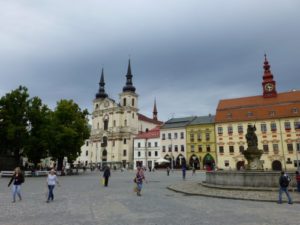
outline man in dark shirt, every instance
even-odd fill
[[[283,171],[282,170],[281,175],[279,179],[279,186],[280,184],[279,193],[279,198],[278,203],[281,204],[282,202],[282,193],[285,192],[288,198],[288,204],[293,204],[293,203],[288,191],[288,187],[289,185],[290,179],[287,174]]]

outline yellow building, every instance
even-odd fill
[[[258,140],[258,148],[264,151],[261,158],[265,170],[293,170],[297,168],[298,164],[298,152],[300,149],[300,91],[294,91],[279,93],[276,90],[276,84],[271,73],[269,63],[265,57],[264,68],[264,72],[262,85],[263,89],[263,94],[259,96],[253,96],[241,98],[220,100],[217,109],[215,121],[217,152],[218,162],[217,167],[224,169],[240,169],[246,162],[242,153],[247,147],[245,135],[249,124],[256,126],[256,133]]]
[[[216,161],[216,150],[215,141],[216,143],[215,135],[214,116],[208,115],[210,116],[204,116],[198,117],[191,122],[191,123],[187,125],[186,130],[187,138],[186,136],[187,146],[187,161],[190,167],[194,167],[197,169],[213,169],[215,165]]]

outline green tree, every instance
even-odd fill
[[[69,162],[73,162],[80,154],[81,150],[81,146],[84,144],[84,140],[88,138],[89,134],[88,119],[87,120],[88,112],[86,109],[82,111],[77,104],[70,100],[60,100],[57,105],[52,115],[51,136],[52,141],[49,148],[50,154],[53,159],[58,161],[58,170],[62,170],[63,161],[64,157],[67,157]]]
[[[8,156],[13,156],[17,165],[20,165],[20,159],[23,153],[24,146],[28,135],[28,130],[27,132],[28,124],[27,113],[29,102],[29,96],[27,88],[22,86],[18,86],[20,87],[7,94],[0,99],[0,149],[2,154]]]
[[[42,158],[46,158],[48,155],[48,147],[51,140],[49,135],[50,127],[50,118],[51,112],[46,105],[42,104],[41,98],[35,97],[29,100],[29,105],[27,114],[28,116],[29,125],[28,132],[29,130],[29,135],[24,149],[24,153],[28,158],[30,162],[34,163],[35,167],[39,163]]]

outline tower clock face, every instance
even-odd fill
[[[267,92],[269,92],[273,91],[274,87],[275,86],[271,83],[269,83],[265,84],[265,87],[264,87]]]

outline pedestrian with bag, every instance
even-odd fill
[[[59,183],[54,169],[51,169],[49,173],[46,181],[48,188],[48,197],[46,202],[49,203],[49,202],[54,200],[54,195],[53,191],[55,187],[56,184],[60,185],[59,184]]]
[[[143,169],[139,166],[137,168],[137,172],[135,178],[134,177],[134,181],[136,184],[136,190],[137,196],[141,196],[141,191],[143,187],[143,180],[145,180],[145,177]]]
[[[106,188],[108,185],[109,177],[111,176],[110,169],[108,166],[105,166],[103,173],[104,185]]]
[[[278,204],[282,204],[282,193],[285,192],[287,196],[288,200],[288,204],[293,204],[293,203],[288,191],[288,187],[291,180],[289,176],[283,171],[282,170],[281,175],[279,179],[279,186],[280,184],[279,193],[279,197]]]
[[[8,182],[8,187],[13,183],[12,189],[12,193],[13,199],[12,203],[15,203],[16,201],[16,195],[18,195],[20,201],[22,200],[21,191],[21,184],[24,183],[25,180],[24,175],[21,170],[20,167],[16,167],[9,183]]]

